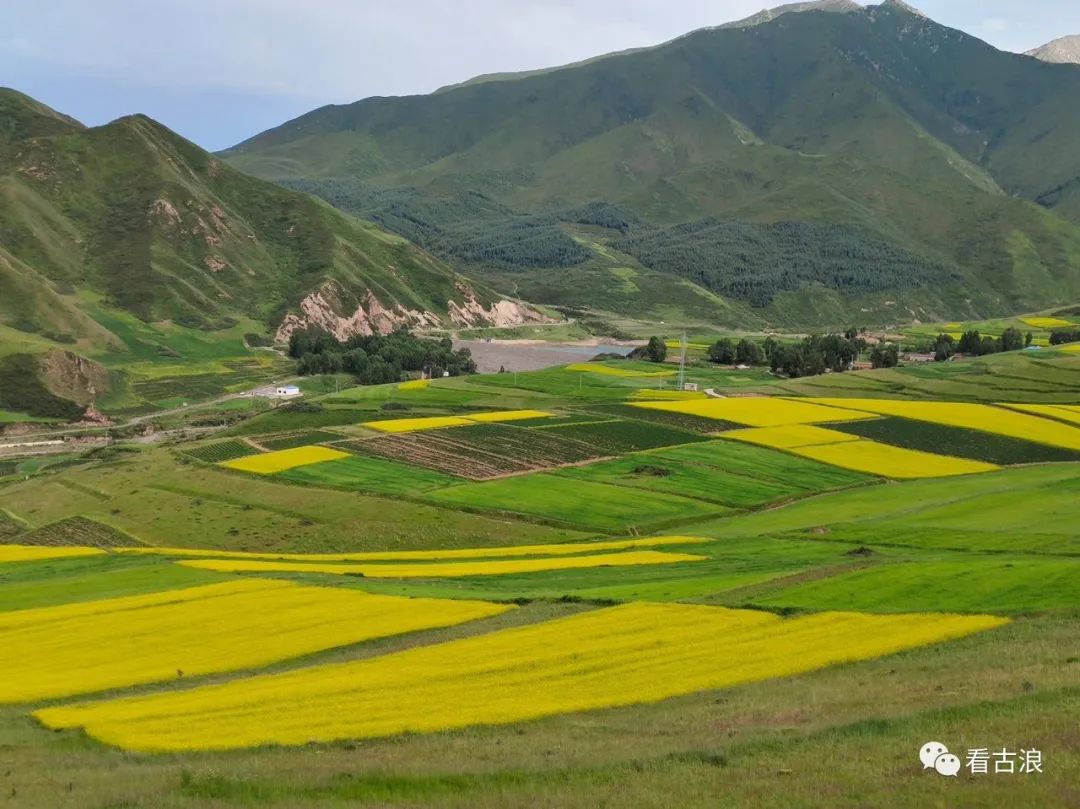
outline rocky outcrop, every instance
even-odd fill
[[[1080,35],[1073,35],[1060,38],[1038,48],[1028,51],[1026,55],[1032,56],[1046,62],[1068,64],[1080,64]]]
[[[460,304],[452,300],[447,305],[449,318],[454,325],[464,327],[490,326],[509,327],[530,323],[552,322],[551,320],[535,310],[518,302],[507,299],[498,300],[486,307],[477,299],[475,293],[471,288],[459,286],[459,290],[463,295],[463,300]]]
[[[287,342],[294,332],[312,328],[321,329],[341,340],[357,335],[385,334],[401,327],[424,329],[450,325],[462,327],[497,326],[508,327],[531,323],[552,322],[537,310],[506,298],[485,306],[478,298],[474,289],[463,283],[457,287],[461,300],[448,300],[446,314],[425,310],[409,309],[399,304],[385,305],[369,290],[355,303],[345,303],[350,297],[336,281],[329,281],[302,299],[297,308],[285,316],[275,332],[276,342]]]
[[[299,311],[287,314],[278,327],[274,338],[279,342],[286,342],[294,332],[310,328],[322,329],[342,341],[356,335],[386,334],[402,326],[413,328],[434,327],[440,325],[440,319],[435,313],[408,309],[397,303],[389,307],[383,305],[370,290],[354,307],[347,308],[342,302],[346,296],[338,283],[331,280],[303,299],[299,305]]]
[[[81,407],[90,407],[109,388],[109,375],[107,369],[98,363],[66,350],[53,350],[40,355],[40,377],[50,392],[55,395],[74,402]]]

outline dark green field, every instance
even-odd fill
[[[834,429],[880,442],[911,449],[973,459],[1001,465],[1054,462],[1075,462],[1080,460],[1080,454],[1068,450],[974,430],[968,430],[899,418],[884,418],[831,425]]]

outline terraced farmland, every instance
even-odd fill
[[[259,445],[271,451],[299,448],[305,446],[341,440],[343,436],[339,433],[322,430],[312,430],[298,433],[265,437],[258,437],[254,439]]]
[[[247,442],[240,439],[231,439],[226,441],[222,441],[190,448],[185,450],[185,454],[207,463],[219,463],[258,454],[259,450]]]
[[[49,546],[70,546],[108,548],[126,547],[137,544],[133,538],[121,531],[99,521],[79,516],[65,519],[17,534],[18,543],[26,545]]]
[[[435,431],[411,432],[398,435],[339,443],[339,447],[356,452],[375,455],[463,478],[482,480],[574,463],[601,456],[601,450],[549,430],[534,430],[490,424],[471,424],[467,426]]]
[[[673,427],[630,420],[612,420],[568,425],[545,433],[575,440],[593,447],[598,456],[610,456],[662,447],[694,443],[709,440],[704,436]]]

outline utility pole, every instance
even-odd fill
[[[685,390],[685,376],[687,353],[688,348],[687,335],[685,329],[682,335],[680,362],[680,367],[678,380],[679,380],[678,388],[680,391]]]

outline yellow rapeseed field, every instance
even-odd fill
[[[597,363],[577,363],[565,366],[565,370],[570,372],[589,373],[628,378],[657,378],[675,376],[676,370],[670,370],[644,371],[635,369],[612,367]]]
[[[40,700],[194,676],[245,669],[379,637],[454,624],[501,613],[507,606],[474,601],[420,599],[375,595],[347,589],[302,586],[284,582],[253,580],[80,604],[0,614],[0,646],[4,651],[4,671],[0,683],[0,703]]]
[[[386,433],[402,433],[465,426],[476,423],[502,422],[549,417],[554,414],[546,411],[526,409],[522,410],[497,411],[451,416],[440,416],[394,419],[365,422],[360,426]]]
[[[1041,330],[1049,330],[1057,328],[1065,328],[1074,326],[1075,324],[1069,321],[1053,317],[1032,317],[1028,318],[1023,318],[1022,322],[1028,325]]]
[[[398,389],[404,391],[408,391],[423,390],[429,387],[431,381],[427,379],[418,379],[401,383],[398,385]]]
[[[235,459],[223,462],[219,465],[236,470],[268,475],[295,468],[348,457],[348,453],[322,446],[305,446]]]
[[[1073,344],[1069,344],[1061,347],[1060,350],[1069,353],[1080,353],[1080,343],[1075,343]]]
[[[385,433],[403,433],[452,427],[466,426],[472,422],[460,416],[435,416],[429,417],[406,418],[364,422],[360,426]]]
[[[0,545],[0,563],[11,562],[34,561],[95,555],[105,553],[104,551],[96,548],[73,546],[41,546],[19,545]]]
[[[527,556],[556,556],[582,554],[635,548],[698,544],[713,541],[705,538],[685,536],[660,536],[620,540],[456,549],[293,554],[287,553],[259,553],[235,551],[138,546],[112,549],[117,553],[192,558],[271,560],[307,562],[390,561],[414,561],[456,559],[509,558]]]
[[[767,613],[695,605],[636,603],[367,659],[313,667],[176,692],[39,710],[34,715],[49,728],[84,728],[93,738],[133,751],[156,752],[243,748],[268,744],[291,745],[518,722],[556,714],[657,701],[680,695],[802,673],[830,665],[868,659],[997,627],[1007,619],[985,616],[824,613],[786,620]]]
[[[1034,415],[1056,419],[1080,425],[1080,406],[1074,405],[1050,405],[1028,404],[1004,404],[1003,406],[1012,409],[1026,412]]]
[[[858,441],[859,437],[850,434],[811,425],[788,425],[779,427],[763,428],[752,428],[728,431],[720,434],[721,438],[735,440],[778,449],[789,449],[807,446],[844,443]]]
[[[464,417],[470,421],[482,423],[491,422],[506,422],[550,417],[554,414],[546,411],[527,409],[521,410],[499,411],[468,414]]]
[[[765,397],[714,399],[683,402],[633,402],[635,407],[687,414],[757,427],[767,427],[862,420],[872,417],[865,413],[846,408],[842,405],[828,406],[807,401]]]
[[[914,479],[963,475],[994,471],[1000,468],[996,465],[984,462],[902,448],[865,439],[855,441],[795,448],[789,450],[801,456],[844,468],[894,479]]]
[[[706,394],[702,392],[659,389],[638,389],[630,397],[635,400],[648,401],[681,401],[700,400],[708,398]]]
[[[1054,421],[992,405],[950,402],[889,400],[885,399],[829,399],[810,400],[825,405],[840,406],[873,413],[900,417],[997,434],[1063,448],[1080,450],[1080,429]]]
[[[703,556],[689,554],[652,551],[628,551],[628,552],[581,556],[567,556],[530,559],[513,559],[411,564],[342,564],[311,562],[271,561],[236,559],[187,559],[177,563],[188,567],[225,572],[302,572],[341,575],[361,575],[367,578],[446,578],[513,574],[555,570],[621,566],[655,565],[705,560]]]

